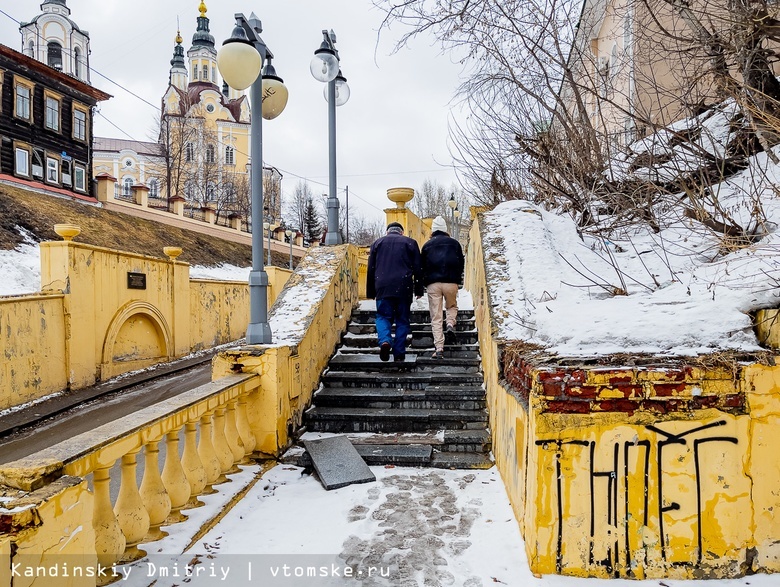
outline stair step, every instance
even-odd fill
[[[350,322],[346,331],[355,334],[369,334],[376,331],[375,323],[360,323]],[[455,331],[471,331],[475,330],[475,322],[472,318],[471,320],[457,320],[455,327]],[[413,332],[432,332],[432,326],[430,323],[420,322],[410,322],[410,330]]]
[[[374,371],[397,370],[401,365],[392,359],[388,361],[382,361],[377,354],[338,354],[332,357],[329,364],[334,368],[344,371]],[[407,353],[402,364],[404,368],[414,368],[418,360],[417,354],[411,353]]]
[[[376,374],[351,371],[337,371],[331,370],[322,376],[321,381],[326,388],[335,386],[344,387],[399,387],[409,389],[422,389],[430,385],[440,386],[467,385],[481,385],[483,381],[481,374],[462,373],[458,374],[430,372],[426,373],[408,372],[396,372],[388,371],[378,378]]]
[[[462,344],[464,345],[451,346],[444,349],[444,355],[445,359],[449,358],[468,359],[475,359],[480,360],[479,347],[475,344]],[[345,338],[343,345],[338,350],[340,354],[365,354],[378,355],[379,351],[378,346],[369,346],[363,347],[349,346],[349,340]],[[418,359],[429,357],[433,351],[433,346],[429,350],[425,349],[415,349]]]
[[[372,310],[357,310],[352,313],[351,321],[355,323],[373,323],[376,316],[376,312]],[[430,313],[426,310],[412,310],[410,313],[410,319],[411,321],[420,323],[429,322]],[[473,318],[474,316],[473,310],[458,310],[457,320]]]
[[[307,411],[304,416],[308,430],[344,433],[345,432],[418,432],[439,429],[483,429],[487,423],[487,414],[485,410],[429,409],[328,407],[316,406]]]
[[[495,464],[488,455],[479,453],[445,452],[434,452],[430,466],[436,468],[459,469],[488,469]]]
[[[414,444],[397,445],[377,444],[355,444],[356,450],[368,465],[382,465],[386,464],[409,465],[426,465],[430,463],[432,458],[433,450],[430,445]]]
[[[314,402],[318,406],[338,407],[389,408],[427,409],[429,410],[444,409],[480,410],[486,408],[486,402],[484,390],[476,388],[470,393],[440,393],[417,389],[346,387],[322,388],[315,396]]]

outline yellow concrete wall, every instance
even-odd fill
[[[79,573],[86,575],[96,572],[95,535],[92,526],[93,495],[88,491],[87,481],[71,477],[63,477],[42,489],[35,491],[14,502],[15,510],[21,510],[14,514],[3,515],[4,521],[12,526],[13,532],[0,538],[0,560],[5,559],[9,564],[0,569],[0,587],[90,587],[96,584],[94,576],[72,576]],[[15,566],[16,574],[12,577],[9,571],[11,561]],[[51,572],[57,572],[60,576],[52,577]],[[11,543],[15,550],[11,554]]]
[[[314,247],[298,266],[271,310],[268,321],[273,322],[274,312],[283,313],[292,310],[300,313],[298,320],[306,326],[302,334],[291,337],[282,337],[284,342],[270,345],[254,345],[224,352],[215,358],[212,378],[216,379],[237,371],[260,374],[261,385],[248,406],[249,419],[258,444],[257,451],[276,456],[289,445],[292,433],[300,424],[303,412],[310,404],[313,393],[318,387],[321,374],[334,351],[357,303],[358,249],[351,245],[324,247]],[[301,306],[296,300],[295,288],[302,286],[315,293],[313,306]],[[274,333],[277,339],[284,333]]]
[[[0,346],[2,350],[0,365],[0,409],[12,407],[65,388],[67,381],[66,372],[67,368],[65,342],[65,317],[63,307],[63,296],[55,294],[0,298]]]
[[[421,248],[429,239],[431,235],[431,229],[423,220],[417,216],[409,208],[389,208],[385,209],[386,219],[386,225],[392,222],[399,222],[404,228],[404,235],[416,240]]]
[[[780,367],[761,365],[710,367],[688,365],[678,369],[651,367],[566,367],[534,357],[529,351],[516,351],[489,335],[493,329],[478,221],[472,226],[467,261],[466,286],[472,293],[482,356],[495,458],[524,539],[529,563],[534,573],[554,573],[585,577],[674,578],[731,578],[750,572],[780,572],[780,518],[773,514],[780,508],[780,465],[776,457],[780,425]]]
[[[41,280],[44,285],[42,294],[0,298],[0,337],[4,358],[0,367],[0,409],[16,406],[61,390],[81,388],[123,373],[182,356],[194,351],[239,339],[245,335],[249,315],[247,282],[189,280],[189,264],[64,241],[41,243]],[[269,267],[269,304],[273,303],[292,273],[286,269]],[[128,289],[127,272],[143,273],[146,277],[146,289]]]
[[[360,247],[358,251],[358,294],[360,299],[366,299],[367,277],[368,258],[370,249],[370,247]]]

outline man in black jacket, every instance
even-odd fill
[[[410,331],[409,316],[413,295],[420,299],[423,292],[420,249],[416,241],[403,235],[403,227],[398,221],[388,224],[386,236],[380,238],[372,244],[369,255],[366,286],[367,298],[376,298],[376,326],[380,348],[380,357],[382,361],[388,361],[391,351],[396,362],[404,362],[406,351],[406,338]],[[395,322],[395,336],[392,335],[392,327]]]
[[[460,243],[448,235],[445,219],[438,215],[432,222],[432,237],[423,245],[422,254],[423,283],[426,287],[433,333],[435,350],[432,358],[443,358],[444,343],[451,344],[456,343],[455,326],[458,312],[457,303],[458,286],[462,284],[462,280],[465,260]],[[446,331],[443,331],[443,305],[446,312]]]

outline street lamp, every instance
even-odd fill
[[[339,54],[335,47],[336,36],[333,31],[322,30],[323,40],[320,47],[316,50],[310,65],[310,70],[314,78],[327,84],[323,94],[328,104],[329,136],[329,196],[327,202],[327,215],[328,223],[325,244],[330,245],[341,244],[342,240],[339,230],[339,201],[337,195],[336,160],[336,107],[344,105],[350,97],[350,90],[345,77],[341,74]]]
[[[455,219],[454,213],[457,207],[457,202],[452,194],[446,205],[450,208],[451,220],[451,232],[455,233],[454,232],[454,217]]]
[[[267,259],[266,265],[269,266],[271,265],[271,226],[270,222],[266,221],[263,223],[263,227],[267,232],[268,236]]]
[[[227,84],[237,90],[245,90],[251,86],[251,100],[250,105],[252,113],[250,132],[251,137],[250,152],[256,164],[251,165],[252,269],[249,276],[250,304],[250,316],[246,339],[248,344],[268,344],[272,342],[272,334],[268,320],[268,276],[263,267],[263,236],[259,228],[263,223],[262,146],[262,118],[273,119],[283,111],[287,103],[288,91],[270,63],[273,55],[260,36],[263,24],[253,12],[248,19],[241,13],[235,13],[236,24],[230,38],[226,40],[216,56],[220,73]],[[265,61],[265,72],[260,71]],[[270,265],[270,238],[269,234],[269,261]]]
[[[459,240],[460,225],[460,221],[461,213],[457,206],[456,206],[453,212],[453,214],[455,225],[455,236],[456,240]]]
[[[288,237],[290,249],[289,262],[289,267],[291,271],[293,268],[293,239],[294,231],[290,229],[286,229],[285,233]]]

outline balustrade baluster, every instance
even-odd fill
[[[93,528],[95,532],[97,561],[102,565],[108,567],[119,561],[125,550],[126,540],[112,508],[110,494],[110,471],[114,463],[108,466],[95,469],[93,476],[94,501],[93,510]]]
[[[171,510],[171,501],[161,477],[159,467],[159,440],[145,444],[145,461],[144,474],[140,489],[140,495],[150,519],[150,529],[146,541],[158,540],[168,535],[160,527],[166,520]]]
[[[247,407],[247,399],[246,394],[242,394],[239,398],[237,403],[236,422],[238,431],[244,447],[245,457],[251,455],[255,449],[256,443],[248,418]]]
[[[224,477],[224,481],[229,481],[224,475],[231,472],[234,465],[233,454],[227,442],[225,434],[225,407],[220,407],[215,410],[214,421],[214,426],[212,432],[212,441],[218,458],[220,463],[220,472],[221,470],[220,483]]]
[[[244,446],[238,431],[237,420],[236,400],[232,400],[228,402],[226,412],[226,424],[225,429],[226,439],[232,453],[234,463],[248,463],[249,461],[245,457],[245,453]]]
[[[191,498],[187,504],[188,508],[198,507],[205,504],[197,498],[203,491],[206,485],[206,472],[199,456],[196,443],[197,431],[197,427],[195,422],[190,422],[185,425],[185,444],[182,459],[182,466],[190,485]]]
[[[126,539],[126,548],[123,561],[133,561],[147,554],[141,550],[137,546],[145,537],[150,527],[150,518],[145,507],[138,488],[136,471],[137,467],[136,456],[140,449],[140,447],[123,455],[121,462],[121,484],[114,510],[117,521]]]
[[[202,494],[210,494],[218,492],[211,486],[218,482],[221,473],[219,460],[216,454],[212,441],[213,428],[212,419],[213,412],[209,411],[200,418],[200,435],[198,449],[198,453],[205,470],[207,485]]]
[[[181,513],[181,509],[186,505],[190,497],[190,485],[181,464],[178,447],[179,441],[178,430],[166,433],[166,457],[162,475],[162,479],[171,500],[171,512],[166,522],[173,523],[186,520],[187,516]]]

